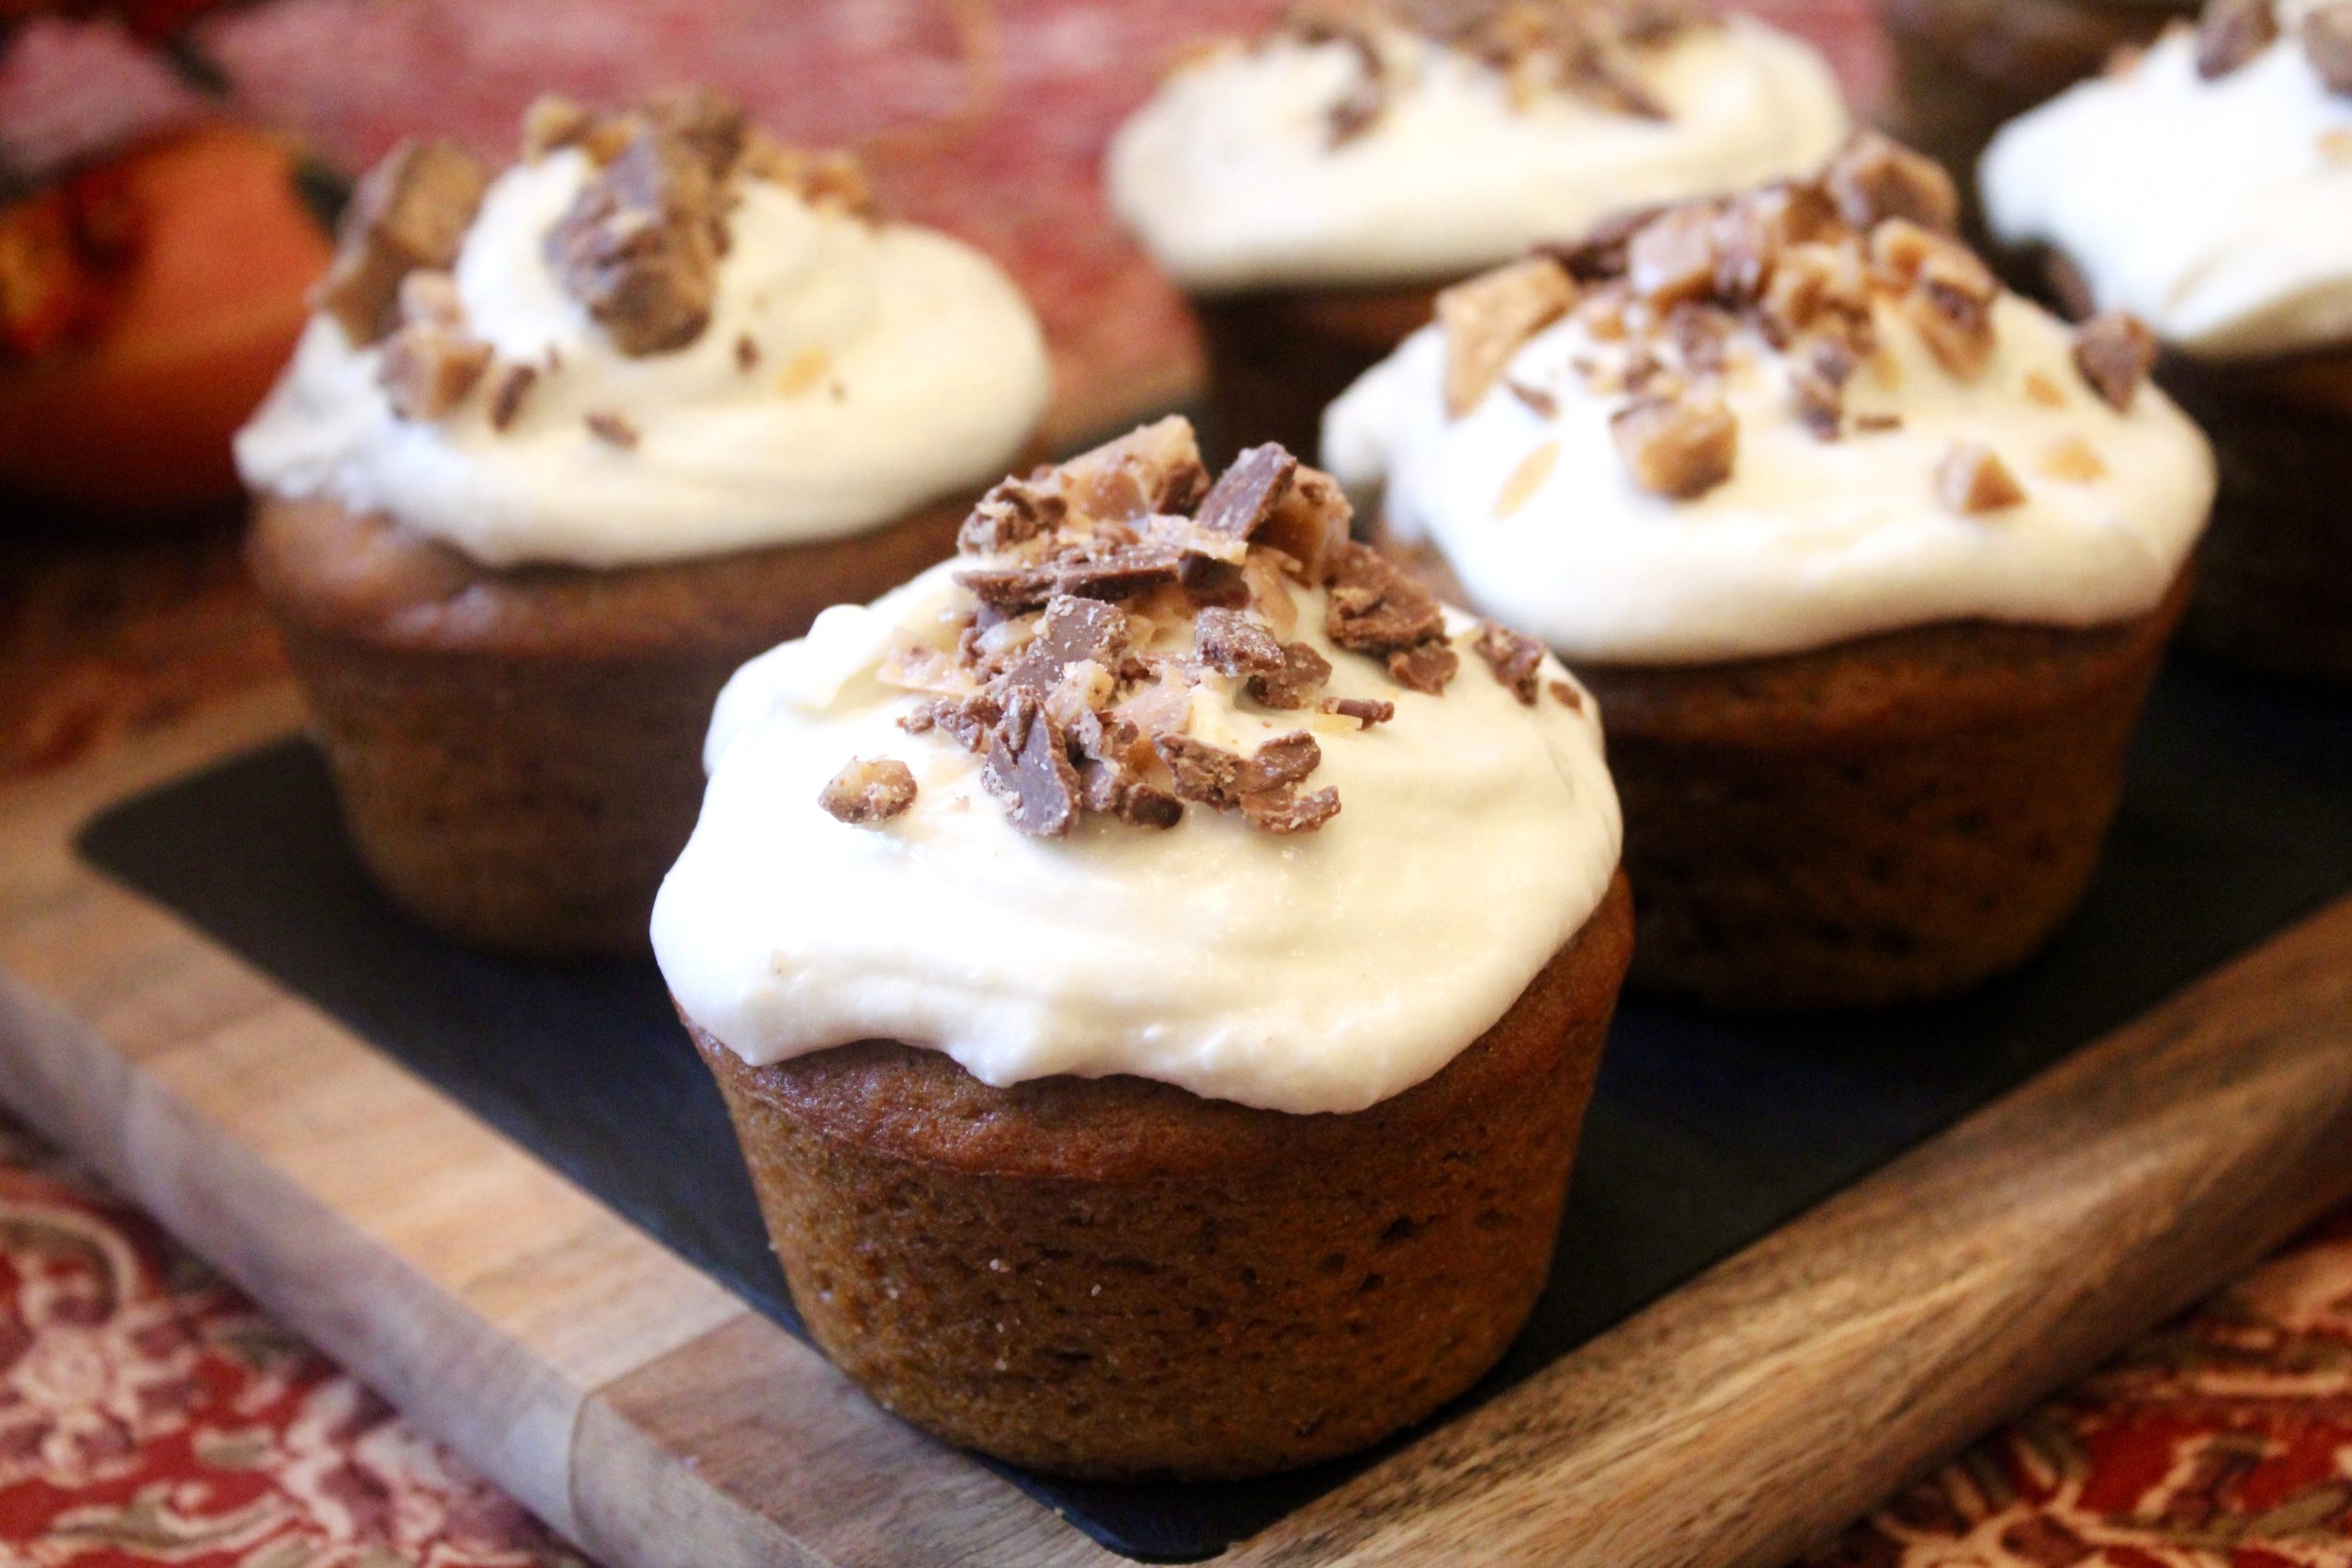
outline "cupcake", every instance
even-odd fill
[[[1948,229],[1957,199],[1936,164],[1866,138],[1813,180],[1671,209],[1626,234],[1517,263],[1442,296],[1439,316],[1329,411],[1326,452],[1342,481],[1383,492],[1386,529],[1457,581],[1468,603],[1539,635],[1582,673],[1605,706],[1641,919],[1634,981],[1725,1009],[1792,1010],[1892,1003],[1956,992],[2035,952],[2079,901],[2117,799],[2127,739],[2187,592],[2186,562],[2212,500],[2212,458],[2193,424],[2150,386],[2132,324],[2108,318],[2075,332],[2000,285]]]
[[[607,116],[548,99],[530,111],[521,160],[500,174],[447,142],[403,144],[360,184],[292,363],[235,446],[256,503],[249,559],[310,701],[357,852],[397,904],[449,936],[490,948],[551,955],[642,953],[652,894],[691,829],[701,788],[697,746],[717,691],[744,659],[803,630],[824,605],[874,596],[940,556],[980,487],[1030,442],[1048,395],[1048,365],[1035,315],[995,265],[944,235],[874,219],[853,164],[778,147],[722,100],[689,91]]]
[[[1989,220],[2004,242],[2038,248],[2055,294],[2078,313],[2126,310],[2147,324],[2163,348],[2157,377],[2211,435],[2220,459],[2221,493],[2185,635],[2205,649],[2249,667],[2343,683],[2352,675],[2352,3],[2299,6],[2216,0],[2196,30],[2177,29],[2127,68],[2081,86],[2005,129],[1984,161],[1982,181]]]
[[[1452,613],[1347,535],[1340,491],[1274,446],[1253,447],[1213,484],[1181,419],[992,491],[965,525],[959,554],[872,604],[828,610],[807,637],[747,664],[717,705],[703,817],[655,905],[653,944],[684,1020],[722,1089],[797,1303],[818,1344],[879,1402],[936,1435],[1016,1463],[1081,1477],[1237,1478],[1359,1449],[1428,1414],[1485,1372],[1521,1327],[1546,1277],[1570,1161],[1632,937],[1616,809],[1591,701],[1535,643]]]
[[[1180,68],[1115,136],[1107,163],[1112,203],[1154,259],[1192,297],[1205,332],[1213,407],[1234,442],[1271,439],[1311,451],[1322,407],[1408,333],[1428,321],[1436,288],[1624,209],[1729,191],[1816,166],[1845,135],[1847,116],[1831,72],[1808,46],[1747,18],[1717,19],[1673,0],[1347,0],[1299,6],[1256,41],[1217,49]]]
[[[1894,47],[1896,78],[1883,122],[1893,134],[1962,175],[1973,169],[2001,124],[2103,69],[2118,53],[2147,45],[2172,21],[2196,14],[2197,0],[1881,0],[1880,9]],[[1972,211],[1968,233],[1979,235]]]

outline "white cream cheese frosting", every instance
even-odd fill
[[[945,235],[813,205],[787,186],[755,175],[741,179],[708,325],[683,348],[632,357],[562,286],[545,242],[594,170],[583,152],[567,147],[512,167],[492,183],[452,269],[468,331],[492,346],[495,365],[529,366],[537,373],[510,425],[497,427],[484,389],[436,420],[401,418],[382,388],[383,344],[358,345],[326,314],[311,320],[280,383],[235,442],[240,469],[252,488],[291,497],[326,496],[355,511],[381,512],[492,567],[537,562],[612,568],[839,537],[892,523],[922,504],[1000,474],[1031,436],[1049,396],[1049,366],[1035,315],[995,264]],[[635,437],[629,446],[598,436],[589,419],[616,417]]]
[[[2292,25],[2296,7],[2281,7],[2287,29],[2245,65],[2208,81],[2198,73],[2194,33],[2176,28],[2131,66],[2080,84],[2004,128],[1985,152],[1979,176],[1989,225],[2004,243],[2049,244],[2075,264],[2100,308],[2128,310],[2146,321],[2167,344],[2199,357],[2231,361],[2352,343],[2352,96],[2328,91]]]
[[[1949,371],[1895,301],[1880,299],[1872,316],[1877,342],[1845,388],[1845,433],[1826,441],[1797,416],[1792,356],[1772,350],[1752,323],[1735,326],[1725,339],[1726,367],[1706,382],[1736,423],[1736,456],[1724,478],[1689,500],[1654,492],[1636,480],[1611,423],[1630,400],[1604,378],[1629,349],[1623,332],[1598,340],[1581,310],[1532,333],[1466,412],[1448,412],[1444,329],[1419,332],[1326,412],[1324,463],[1355,494],[1379,491],[1391,531],[1439,552],[1476,607],[1540,637],[1573,663],[1687,664],[1792,654],[1879,632],[1968,618],[2066,626],[2109,624],[2154,609],[2178,574],[2205,523],[2216,484],[2211,449],[2192,423],[2153,386],[2141,385],[2123,412],[2100,397],[2076,367],[2071,332],[2037,306],[2004,290],[1989,302],[1990,354],[1973,377]],[[1988,454],[2022,491],[2013,504],[1968,513],[1940,491],[1946,463],[1967,449]]]
[[[664,976],[686,1016],[751,1063],[766,1064],[864,1038],[893,1039],[945,1052],[983,1082],[1001,1086],[1057,1074],[1141,1076],[1216,1099],[1293,1112],[1356,1111],[1425,1080],[1495,1023],[1601,903],[1618,863],[1620,821],[1595,708],[1547,658],[1537,699],[1525,703],[1472,652],[1468,620],[1448,618],[1463,667],[1440,695],[1402,688],[1376,660],[1336,648],[1323,627],[1325,590],[1294,586],[1297,638],[1330,662],[1329,695],[1394,703],[1394,718],[1363,729],[1352,719],[1265,707],[1214,673],[1192,694],[1186,734],[1243,756],[1276,736],[1307,728],[1322,749],[1311,785],[1337,789],[1340,809],[1317,830],[1282,837],[1196,804],[1165,829],[1089,814],[1064,838],[1024,836],[983,782],[981,760],[940,734],[901,728],[922,698],[888,676],[909,647],[951,649],[971,610],[953,574],[969,559],[938,567],[870,606],[830,609],[807,636],[741,670],[719,699],[707,747],[710,782],[699,823],[655,904],[651,935]],[[820,791],[852,759],[901,761],[916,783],[912,807],[880,825],[851,826],[819,808]]]
[[[1847,134],[1848,116],[1829,68],[1807,44],[1737,17],[1717,26],[1693,27],[1632,57],[1634,75],[1666,113],[1658,119],[1616,112],[1562,90],[1519,103],[1498,71],[1421,36],[1391,27],[1374,34],[1393,82],[1380,114],[1360,135],[1333,145],[1329,117],[1361,67],[1350,45],[1279,37],[1226,50],[1181,70],[1116,133],[1107,162],[1113,207],[1167,273],[1196,294],[1297,285],[1367,285],[1457,276],[1551,239],[1572,235],[1615,210],[1730,190],[1817,165]]]

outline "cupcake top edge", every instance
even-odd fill
[[[1112,206],[1167,273],[1198,295],[1267,288],[1421,284],[1458,277],[1632,205],[1727,191],[1816,165],[1847,132],[1848,117],[1835,76],[1809,45],[1744,17],[1717,20],[1694,7],[1649,0],[1347,0],[1297,7],[1257,39],[1215,47],[1177,67],[1113,139],[1106,164]]]
[[[1446,291],[1436,321],[1357,383],[1325,415],[1325,462],[1360,494],[1378,488],[1388,529],[1441,552],[1476,605],[1540,636],[1574,662],[1696,664],[1799,652],[1875,633],[1970,618],[2076,627],[2128,619],[2159,604],[2207,520],[2216,479],[2203,435],[2147,378],[2156,348],[2145,327],[2118,313],[2072,330],[2011,292],[1949,231],[1959,207],[1951,177],[1921,156],[1865,132],[1815,178],[1637,215]]]
[[[942,233],[878,219],[854,158],[781,146],[717,95],[682,89],[611,114],[546,97],[526,114],[522,157],[501,173],[454,142],[403,142],[361,181],[340,225],[338,251],[290,366],[235,444],[241,470],[254,489],[386,514],[494,567],[537,562],[613,568],[843,536],[887,525],[943,496],[978,487],[1031,441],[1051,389],[1046,346],[1034,311],[994,263]]]
[[[656,955],[685,1015],[746,1060],[760,1065],[869,1037],[944,1050],[985,1083],[1126,1073],[1247,1105],[1297,1112],[1360,1111],[1428,1078],[1492,1026],[1600,905],[1617,866],[1621,828],[1596,711],[1581,687],[1532,640],[1450,610],[1346,534],[1349,508],[1337,485],[1273,446],[1250,449],[1212,483],[1186,423],[1173,418],[991,491],[966,524],[959,555],[869,606],[845,606],[739,672],[718,702],[705,757],[712,777],[694,836],[664,884],[652,919]]]
[[[1979,173],[1989,224],[2004,243],[2045,246],[2061,254],[2099,308],[2129,310],[2147,321],[2167,346],[2199,358],[2233,363],[2352,347],[2352,0],[2210,0],[2199,26],[2177,25],[2142,53],[2120,55],[2106,74],[2084,82],[2006,126],[1987,150]]]

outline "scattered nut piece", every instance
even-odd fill
[[[2107,311],[2083,323],[2075,333],[2073,352],[2075,366],[2098,395],[2118,412],[2129,413],[2139,388],[2152,371],[2159,353],[2154,333],[2135,317],[2122,311]]]
[[[1438,295],[1436,310],[1446,349],[1445,394],[1448,412],[1458,419],[1476,407],[1498,378],[1513,355],[1539,331],[1566,313],[1575,302],[1577,286],[1557,262],[1541,256],[1530,257],[1446,289]]]
[[[1939,500],[1950,510],[1962,514],[1975,514],[2005,509],[2023,502],[2026,493],[2006,464],[1989,447],[1978,443],[1965,442],[1955,445],[1937,468],[1936,482]]]
[[[892,759],[854,759],[838,773],[821,790],[818,804],[839,821],[854,826],[874,826],[898,817],[910,808],[918,794],[915,779],[907,763]]]
[[[1638,399],[1611,417],[1611,434],[1636,483],[1651,492],[1679,500],[1696,499],[1730,479],[1737,451],[1737,423],[1725,403],[1716,395],[1679,398],[1646,397]]]
[[[1531,449],[1512,469],[1497,498],[1493,512],[1498,518],[1508,518],[1519,512],[1549,478],[1556,467],[1561,446],[1556,440],[1545,440]]]
[[[639,442],[639,433],[634,424],[619,414],[607,412],[591,412],[584,416],[584,423],[594,436],[610,446],[625,450],[634,448]]]

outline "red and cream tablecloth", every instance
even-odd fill
[[[1172,51],[1202,30],[1247,25],[1275,0],[327,0],[220,6],[200,0],[73,6],[19,26],[0,55],[0,175],[35,179],[119,141],[229,113],[289,129],[346,172],[412,130],[458,133],[492,150],[508,145],[519,107],[543,87],[608,99],[664,81],[702,78],[739,94],[786,134],[865,146],[896,209],[962,232],[1002,256],[1041,302],[1074,419],[1129,412],[1182,385],[1193,349],[1182,306],[1103,220],[1094,185],[1101,140]],[[522,1568],[582,1561],[480,1477],[269,1319],[140,1214],[13,1123],[0,1119],[0,1568]],[[1934,1472],[1813,1560],[1825,1568],[2352,1568],[2352,1212],[2079,1386]],[[12,538],[0,527],[0,778],[66,766],[113,739],[276,673],[278,659],[221,535],[167,543]],[[1886,80],[1866,0],[1778,0],[1755,6],[1821,40],[1866,103]]]

